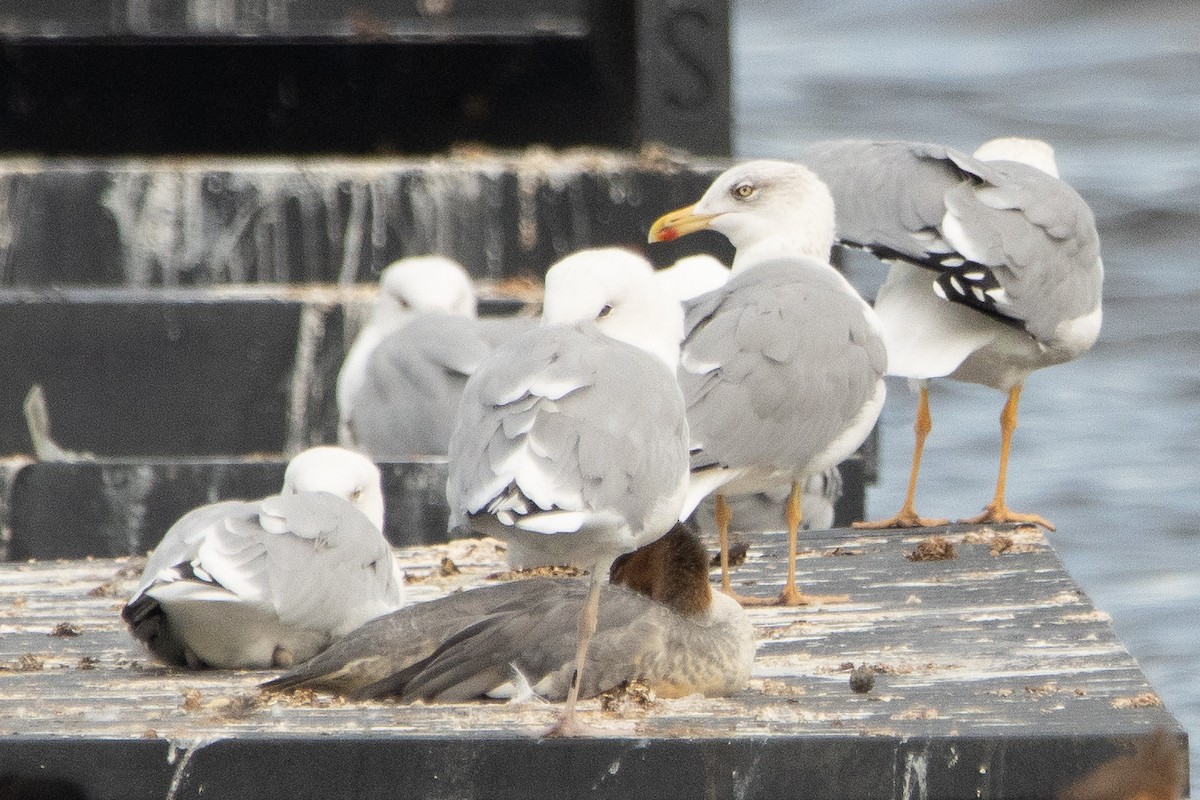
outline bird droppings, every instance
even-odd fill
[[[1113,699],[1111,702],[1112,707],[1116,709],[1147,708],[1156,708],[1163,707],[1163,703],[1160,697],[1156,694],[1152,692],[1143,692],[1131,697],[1124,697]]]
[[[643,681],[639,680],[624,681],[618,686],[603,693],[598,696],[601,710],[606,713],[623,717],[633,714],[643,713],[654,706],[657,700],[654,690]]]
[[[931,536],[919,542],[916,549],[906,555],[907,560],[917,562],[938,561],[949,560],[957,558],[957,551],[954,544],[943,536]]]
[[[82,629],[78,625],[65,621],[57,624],[48,635],[52,637],[76,637],[82,635]]]
[[[197,689],[185,689],[182,693],[182,702],[180,706],[184,711],[191,712],[196,712],[202,709],[202,693]]]
[[[123,597],[125,594],[122,584],[117,580],[108,581],[97,586],[88,591],[88,597]]]
[[[31,653],[26,653],[19,656],[15,663],[10,665],[0,665],[0,671],[8,671],[22,673],[35,672],[42,671],[45,667],[45,659],[41,656]]]
[[[728,558],[730,569],[735,568],[744,564],[747,558],[749,550],[749,545],[743,541],[733,541],[729,544],[728,553]],[[710,561],[710,567],[716,568],[720,566],[720,555],[716,552]]]
[[[265,702],[260,694],[236,694],[227,698],[219,698],[207,707],[217,720],[228,720],[232,721],[246,719],[251,717],[265,706]]]
[[[491,573],[485,577],[490,581],[504,581],[546,577],[580,577],[586,575],[588,571],[569,565],[544,565]]]

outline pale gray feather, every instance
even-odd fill
[[[550,510],[586,512],[595,527],[624,526],[639,532],[664,498],[677,492],[686,464],[687,427],[678,388],[667,366],[637,348],[604,336],[591,322],[572,326],[543,327],[518,336],[501,346],[468,383],[460,406],[459,421],[451,441],[447,495],[454,525],[470,520],[475,529],[498,536],[536,538],[539,547],[555,548],[554,534],[516,531],[498,518],[502,512],[518,519]],[[593,563],[577,552],[572,559],[575,563]],[[600,548],[603,553],[612,550],[611,541]]]
[[[383,339],[371,353],[360,388],[351,398],[348,423],[357,447],[378,461],[404,461],[416,455],[442,455],[446,454],[459,399],[467,380],[492,350],[476,318],[433,311],[417,313],[407,325]]]
[[[761,466],[784,470],[803,469],[852,423],[875,393],[886,368],[886,354],[880,336],[867,319],[862,301],[845,290],[844,282],[826,265],[800,257],[772,259],[737,273],[726,285],[687,304],[682,365],[679,376],[685,395],[693,446],[692,470],[714,465],[730,467]]]
[[[993,311],[1023,326],[1034,338],[1050,340],[1060,322],[1088,314],[1099,306],[1103,273],[1094,218],[1086,202],[1066,183],[1031,166],[1005,161],[982,161],[959,151],[939,145],[899,141],[879,142],[850,140],[817,143],[805,151],[804,159],[830,187],[837,209],[838,240],[873,250],[883,258],[900,257],[942,273],[964,268],[943,265],[944,256],[953,255],[944,236],[943,219],[949,210],[961,221],[964,232],[978,251],[973,254],[1003,288],[1008,300]]]

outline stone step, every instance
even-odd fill
[[[606,245],[644,246],[646,229],[657,214],[696,199],[723,163],[595,151],[560,154],[534,150],[521,154],[464,155],[441,159],[259,161],[255,160],[0,160],[0,193],[8,198],[9,236],[0,243],[0,287],[0,317],[0,375],[0,454],[30,452],[20,402],[35,382],[46,390],[55,435],[64,447],[112,457],[208,456],[290,452],[335,438],[336,419],[331,390],[346,347],[361,322],[376,275],[395,258],[430,251],[453,256],[469,268],[485,292],[483,312],[513,311],[513,303],[486,290],[511,278],[538,281],[552,262],[579,247]],[[705,248],[729,258],[728,245],[715,235],[646,251],[660,264]]]
[[[33,452],[23,412],[23,399],[35,383],[42,387],[50,414],[53,435],[63,449],[107,456],[208,456],[290,452],[336,439],[337,419],[334,386],[346,347],[366,317],[374,293],[364,288],[262,286],[167,290],[155,289],[0,290],[0,366],[0,454]],[[483,314],[511,313],[522,306],[518,301],[485,297],[480,305]]]
[[[369,0],[186,0],[159,4],[142,0],[33,0],[0,5],[0,73],[6,101],[0,105],[0,151],[99,155],[204,153],[209,154],[436,153],[463,142],[512,147],[532,144],[632,147],[658,141],[706,154],[729,154],[731,147],[729,0],[586,2],[582,0],[423,0],[400,3]]]
[[[57,462],[10,459],[0,461],[0,541],[0,561],[140,555],[155,547],[168,528],[186,512],[200,505],[227,499],[249,499],[275,494],[282,484],[287,459],[280,457],[202,458],[160,457]],[[446,460],[430,458],[381,465],[385,502],[385,535],[397,547],[442,543],[448,540],[448,511],[445,498]],[[843,493],[835,509],[835,526],[862,518],[866,478],[863,459],[856,456],[842,465]]]
[[[614,245],[645,249],[647,228],[659,214],[696,200],[726,162],[655,150],[632,153],[587,148],[562,152],[538,148],[515,152],[465,150],[435,158],[112,158],[106,159],[0,158],[0,287],[94,286],[177,287],[251,283],[372,282],[386,265],[399,257],[434,252],[456,258],[479,280],[494,280],[523,275],[538,277],[559,257],[583,247]],[[699,234],[679,242],[650,248],[647,253],[658,263],[667,263],[684,254],[706,250],[729,258],[730,248],[718,234]]]

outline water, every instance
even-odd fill
[[[852,137],[917,139],[948,143],[969,151],[990,137],[1015,134],[1045,138],[1055,146],[1062,175],[1092,204],[1100,229],[1106,273],[1104,330],[1092,351],[1073,363],[1033,374],[1026,385],[1010,471],[1009,500],[1014,509],[1040,512],[1059,526],[1050,538],[1072,575],[1105,612],[1168,706],[1192,735],[1192,765],[1200,765],[1200,690],[1193,678],[1200,661],[1200,436],[1200,268],[1200,2],[1160,0],[1119,3],[1029,0],[971,3],[940,1],[806,3],[789,0],[744,0],[734,4],[735,133],[738,156],[789,157],[813,139]],[[919,487],[918,510],[928,516],[976,514],[993,492],[1001,395],[989,389],[943,381],[932,387],[933,425]],[[881,483],[869,495],[870,514],[888,516],[902,503],[911,451],[914,398],[901,381],[893,385],[884,416]],[[883,270],[859,265],[851,277],[865,287],[877,284]],[[1193,794],[1200,795],[1200,768],[1194,769]]]

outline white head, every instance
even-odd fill
[[[1059,177],[1054,151],[1051,145],[1041,140],[1017,137],[1002,137],[987,141],[974,152],[974,157],[983,161],[995,161],[1002,160],[1022,163],[1039,169],[1054,177]]]
[[[738,165],[719,175],[697,203],[660,217],[651,228],[649,241],[669,241],[696,230],[710,228],[724,234],[737,250],[733,266],[734,273],[765,258],[802,255],[827,262],[834,240],[834,203],[827,186],[808,168],[796,163],[760,160]]]
[[[406,257],[391,264],[379,275],[380,290],[375,312],[377,317],[388,318],[412,311],[434,310],[471,317],[476,316],[476,299],[472,283],[466,270],[454,260],[438,255]]]
[[[330,446],[317,446],[301,452],[290,461],[286,469],[282,494],[323,491],[341,497],[359,508],[379,530],[383,530],[384,502],[379,471],[375,464],[364,455],[342,448]]]
[[[731,271],[717,259],[707,254],[698,254],[681,258],[669,267],[657,270],[655,275],[666,292],[681,302],[691,299],[720,287],[729,279]]]
[[[683,313],[679,302],[662,289],[649,262],[644,257],[619,248],[604,248],[578,251],[558,261],[546,272],[542,324],[569,324],[590,320],[607,336],[636,346],[659,357],[674,371],[678,363],[680,343],[683,337]]]

